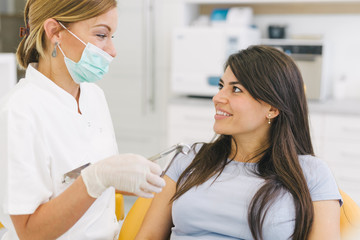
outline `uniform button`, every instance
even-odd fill
[[[63,182],[64,183],[68,184],[69,183],[73,180],[68,176],[66,176]]]
[[[88,122],[88,127],[91,127],[91,122]]]

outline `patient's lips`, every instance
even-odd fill
[[[229,113],[222,109],[217,109],[216,112],[215,117],[214,115],[215,120],[219,120],[228,118],[232,116],[233,115]]]

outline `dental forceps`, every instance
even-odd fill
[[[181,153],[185,155],[189,154],[191,150],[191,148],[189,145],[181,143],[177,143],[179,144],[174,145],[167,149],[147,159],[151,160],[149,161],[154,161],[164,157],[173,152],[176,151],[175,156],[177,154],[180,153]],[[165,169],[161,174],[160,177],[163,177],[173,162],[175,158],[176,157],[174,156],[171,160],[167,165]]]

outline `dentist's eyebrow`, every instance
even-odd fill
[[[111,27],[105,24],[98,24],[94,26],[93,27],[93,28],[100,27],[104,27],[108,29],[110,33],[111,31]]]

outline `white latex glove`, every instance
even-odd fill
[[[109,157],[94,164],[92,164],[83,170],[82,170],[81,174],[89,195],[95,198],[99,197],[108,187],[112,186],[118,190],[133,193],[140,197],[149,198],[153,197],[153,192],[159,193],[165,185],[164,179],[160,177],[161,171],[162,173],[160,166],[139,155],[131,154],[122,154]]]

